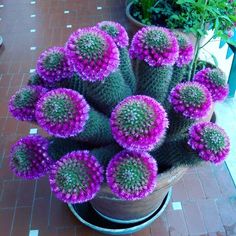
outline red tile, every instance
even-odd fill
[[[216,204],[218,208],[219,212],[219,214],[221,218],[223,225],[228,227],[236,224],[236,206],[234,207],[231,203],[230,199],[228,198],[224,198],[216,200]]]
[[[57,236],[57,229],[55,228],[50,228],[46,226],[43,226],[45,227],[39,229],[39,236]]]
[[[0,179],[3,180],[12,180],[14,176],[13,175],[12,171],[11,171],[9,166],[9,162],[8,155],[5,159],[4,157],[3,159],[0,166]],[[4,153],[6,157],[6,153],[4,151]]]
[[[29,226],[31,213],[31,209],[32,208],[28,207],[16,208],[16,210],[14,220],[12,235],[22,235],[22,236],[30,234],[29,233]]]
[[[186,191],[186,188],[182,179],[174,185],[173,189],[172,200],[175,201],[182,201],[189,200],[188,195]]]
[[[46,176],[47,177],[40,178],[37,183],[36,196],[36,198],[43,198],[50,197],[51,193],[48,177]]]
[[[24,206],[30,206],[31,208],[32,204],[34,195],[35,185],[35,181],[33,180],[25,180],[27,181],[22,180],[19,187],[19,192],[17,198],[18,199],[17,203],[17,207]]]
[[[7,236],[10,235],[10,234],[12,223],[14,213],[14,209],[0,209],[0,229],[1,235]]]
[[[151,230],[149,227],[144,229],[143,230],[132,234],[132,236],[151,236]]]
[[[208,233],[208,236],[230,236],[228,233],[228,235],[224,232],[212,232],[214,233],[210,232],[212,233]],[[233,235],[232,234],[232,236],[233,236]]]
[[[2,130],[2,134],[6,135],[7,134],[16,134],[17,127],[18,123],[18,121],[17,121],[13,118],[8,118],[6,121]]]
[[[17,198],[17,193],[19,185],[19,181],[15,182],[16,181],[5,181],[3,186],[3,190],[2,197],[0,203],[0,208],[16,207],[15,206]]]
[[[201,182],[197,174],[185,174],[183,178],[184,184],[190,200],[204,199],[205,197],[205,196]]]
[[[169,225],[169,229],[170,235],[177,235],[175,234],[183,235],[187,235],[188,233],[188,232],[184,216],[182,211],[180,210],[175,210],[177,211],[172,210],[168,210],[167,212],[166,210],[167,220],[167,221]]]
[[[231,177],[229,174],[228,170],[225,163],[222,164],[215,167],[214,168],[214,172],[220,188],[221,192],[224,196],[229,196],[227,197],[235,196],[236,194],[236,189]]]
[[[198,201],[198,205],[202,214],[206,228],[208,232],[223,232],[224,230],[223,224],[219,215],[219,212],[216,205],[215,200],[209,199],[205,200]]]
[[[40,229],[48,226],[48,220],[50,205],[50,198],[48,197],[46,198],[44,198],[36,199],[34,203],[32,217],[32,229]]]
[[[204,221],[200,211],[196,203],[197,202],[191,201],[187,202],[184,202],[182,205],[184,214],[188,229],[189,233],[190,234],[194,234],[199,235],[208,233],[205,227]]]
[[[50,219],[50,226],[55,227],[64,227],[75,226],[79,224],[80,224],[78,220],[76,218],[71,212],[66,204],[60,201],[54,197],[53,196],[51,200]]]
[[[58,229],[58,233],[57,236],[76,236],[76,227],[71,227],[73,228]]]
[[[151,236],[158,236],[156,235],[165,236],[169,236],[169,231],[168,224],[166,218],[166,214],[164,213],[156,220],[155,221],[151,226]]]
[[[77,227],[76,230],[76,236],[93,236],[94,232],[93,230],[85,226],[80,226],[82,227]]]

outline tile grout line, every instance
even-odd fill
[[[14,208],[14,212],[13,216],[12,221],[10,232],[10,236],[15,236],[13,235],[12,234],[13,230],[15,221],[16,210],[18,202],[18,195],[20,191],[21,180],[20,180],[17,188],[16,199]]]
[[[52,200],[52,193],[50,190],[50,200],[49,209],[48,213],[49,211],[48,216],[48,227],[50,225],[50,221],[51,211],[52,206],[51,208]]]
[[[34,208],[35,200],[36,192],[37,188],[38,180],[36,180],[35,183],[34,189],[33,200],[32,204],[31,213],[29,225],[29,232],[31,229],[32,225],[32,221]]]

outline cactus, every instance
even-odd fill
[[[117,103],[118,103],[128,96],[132,94],[130,89],[129,87],[125,82],[120,71],[118,70],[115,72],[110,74],[102,83],[100,82],[96,82],[92,83],[88,82],[86,84],[87,95],[88,99],[92,101],[96,106],[99,110],[103,112],[109,116]]]
[[[12,148],[10,159],[13,172],[20,177],[30,179],[36,179],[48,173],[52,192],[61,200],[68,203],[80,203],[91,200],[100,189],[102,181],[106,181],[112,192],[119,198],[126,200],[136,200],[146,197],[155,189],[157,174],[181,165],[192,166],[206,162],[218,163],[224,160],[229,152],[230,145],[228,135],[219,127],[209,122],[199,122],[199,120],[207,116],[214,102],[224,99],[227,94],[228,88],[226,84],[225,77],[219,69],[209,68],[200,71],[192,78],[194,81],[183,82],[189,69],[194,52],[193,46],[184,35],[164,28],[153,26],[143,28],[135,34],[129,49],[127,32],[119,23],[104,21],[93,27],[79,29],[70,36],[64,48],[54,47],[47,50],[41,54],[37,63],[37,73],[30,78],[27,86],[19,91],[10,99],[9,110],[16,119],[34,122],[52,136],[47,138],[31,136],[19,140]],[[130,58],[136,60],[138,66],[135,73]]]
[[[147,63],[143,62],[141,62],[139,66],[138,77],[138,84],[137,93],[139,94],[143,94],[151,97],[155,99],[162,104],[164,104],[165,99],[167,95],[168,90],[171,79],[173,67],[172,66],[150,67]]]
[[[105,145],[110,143],[114,141],[111,133],[111,129],[109,124],[109,120],[106,116],[101,113],[98,112],[93,109],[91,109],[89,113],[89,118],[85,126],[83,131],[77,135],[76,139],[82,142],[85,142],[93,144],[94,146]]]
[[[190,149],[191,148],[187,146],[187,139],[185,134],[185,138],[183,134],[183,137],[180,137],[180,139],[171,141],[169,143],[168,141],[163,144],[159,149],[153,152],[151,152],[151,154],[155,159],[159,165],[159,168],[163,170],[169,169],[173,167],[176,167],[181,165],[188,166],[192,166],[201,163],[202,161],[194,151]]]
[[[123,77],[126,83],[130,88],[133,95],[136,91],[136,87],[137,85],[134,73],[132,67],[132,66],[129,55],[127,48],[122,48],[119,50],[120,54],[120,67],[119,67]]]

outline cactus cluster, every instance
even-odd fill
[[[13,145],[10,154],[10,161],[13,172],[20,177],[30,179],[35,179],[48,174],[52,192],[61,200],[68,203],[80,203],[91,200],[100,189],[102,183],[106,182],[114,194],[119,198],[127,200],[137,200],[145,197],[154,190],[158,179],[158,174],[180,165],[192,166],[207,161],[218,163],[224,160],[229,152],[230,143],[227,134],[218,126],[208,121],[203,123],[202,119],[206,118],[216,101],[221,101],[226,97],[228,90],[225,75],[217,68],[207,68],[200,71],[189,81],[184,81],[188,72],[188,66],[193,59],[194,49],[186,36],[177,32],[172,32],[168,29],[154,26],[146,27],[137,32],[128,48],[129,43],[128,34],[120,24],[114,22],[104,21],[92,27],[79,29],[70,36],[64,47],[57,47],[49,48],[40,55],[36,67],[36,74],[32,75],[27,86],[21,89],[12,96],[9,105],[9,110],[16,119],[33,122],[38,125],[52,137],[45,138],[35,134],[23,138]],[[132,63],[130,58],[134,59],[136,63]]]

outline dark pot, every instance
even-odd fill
[[[137,20],[133,17],[131,11],[133,4],[133,2],[131,2],[127,5],[126,10],[126,15],[130,23],[130,33],[131,39],[135,33],[143,27],[147,26],[149,25],[144,24]],[[184,34],[188,36],[193,45],[197,44],[196,43],[196,37],[191,33],[184,33],[183,30],[184,29],[176,29],[172,31],[175,31],[180,32]],[[161,26],[163,27],[163,25],[158,25]]]

